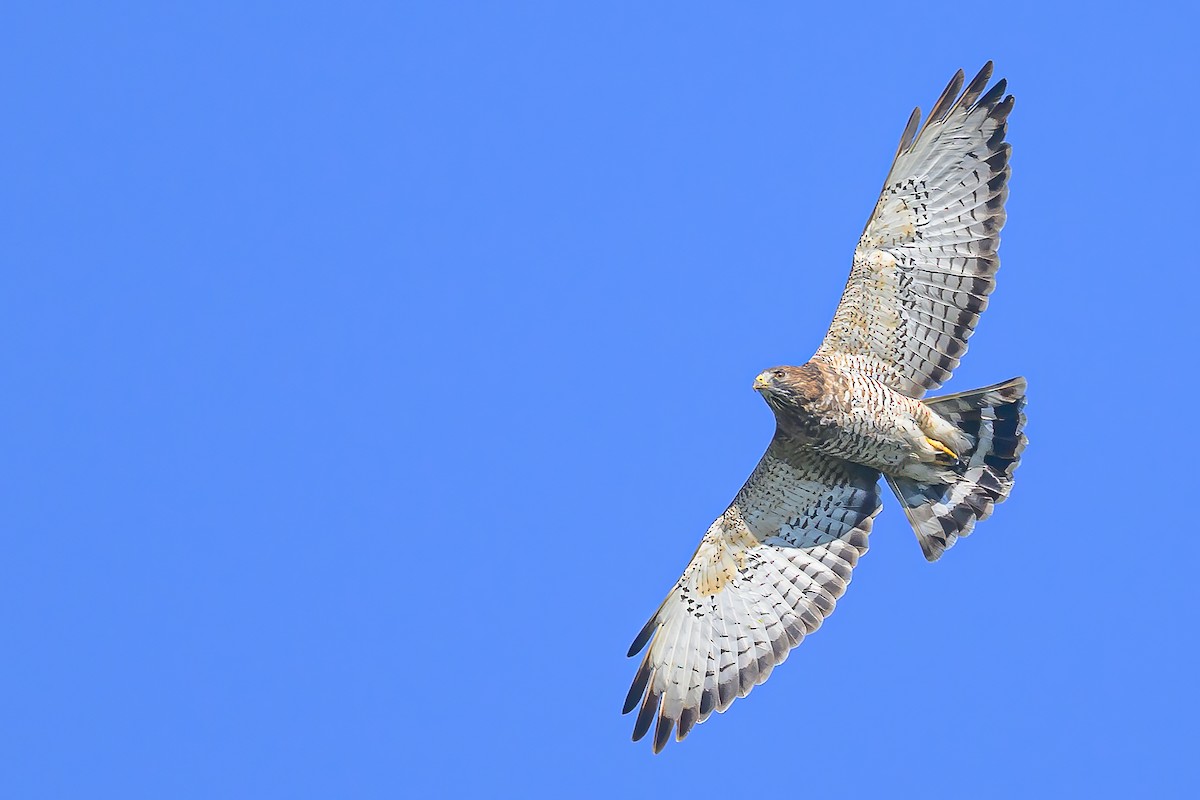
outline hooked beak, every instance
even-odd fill
[[[754,379],[753,389],[756,391],[762,391],[770,388],[770,384],[766,373],[761,373]]]

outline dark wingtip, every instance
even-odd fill
[[[920,107],[916,107],[911,114],[898,146],[895,158],[897,158],[911,146],[917,132],[921,117]]]
[[[627,653],[627,657],[633,657],[643,649],[652,637],[657,627],[658,614],[656,612],[648,621],[639,632],[630,647]]]
[[[1005,94],[1007,87],[1007,80],[1002,78],[994,85],[979,99],[975,105],[980,106],[987,107],[995,105]]]
[[[963,70],[959,69],[948,84],[932,108],[926,120],[926,127],[932,124],[943,121],[952,108],[962,86],[964,78]]]
[[[687,707],[682,709],[678,723],[677,734],[677,740],[682,741],[688,734],[694,726],[697,720],[697,709],[694,707]]]
[[[660,702],[661,696],[651,691],[646,697],[636,720],[633,732],[632,739],[634,742],[641,740],[649,730],[651,723],[655,719]]]
[[[955,105],[955,109],[962,108],[970,108],[975,102],[985,88],[993,73],[993,65],[991,61],[988,61],[967,86],[963,93]]]
[[[991,114],[1001,120],[1006,120],[1008,116],[1011,112],[1015,102],[1014,96],[1010,94],[1003,99],[996,107]]]
[[[674,720],[660,713],[657,719],[653,744],[653,751],[656,755],[663,750],[670,738],[674,727]]]
[[[648,656],[643,661],[638,670],[633,681],[623,706],[622,714],[628,714],[637,706],[639,701],[644,693],[649,681],[651,670]]]

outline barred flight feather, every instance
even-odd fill
[[[881,508],[877,471],[788,446],[777,437],[729,509],[713,524],[675,588],[635,640],[630,655],[649,645],[624,703],[625,714],[640,706],[634,730],[635,741],[654,729],[653,746],[657,753],[673,734],[680,740],[714,711],[725,711],[736,697],[744,697],[772,671],[807,634],[817,630],[849,583],[851,571],[865,550],[872,521]],[[713,578],[712,566],[729,559],[736,567]]]
[[[868,356],[870,363],[867,373],[908,396],[917,397],[945,382],[957,366],[994,283],[1000,230],[1004,225],[1010,146],[1004,142],[1007,116],[1013,104],[1002,80],[980,96],[993,71],[989,62],[959,96],[963,80],[961,71],[953,78],[918,131],[919,110],[911,117],[875,210],[856,248],[851,274],[828,333],[816,356],[841,365],[847,356]],[[938,307],[924,303],[925,299],[940,301]]]

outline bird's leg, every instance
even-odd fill
[[[964,463],[958,452],[969,451],[972,445],[971,439],[952,423],[944,419],[926,406],[922,404],[917,413],[916,419],[925,443],[930,449],[936,461],[962,464]]]
[[[924,440],[936,451],[946,455],[956,462],[960,461],[959,456],[943,443],[927,436]]]

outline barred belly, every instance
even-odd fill
[[[890,473],[913,459],[915,444],[923,437],[917,419],[924,410],[919,400],[903,395],[878,381],[859,374],[837,372],[840,379],[828,386],[827,402],[821,410],[823,436],[810,445],[819,452]]]

